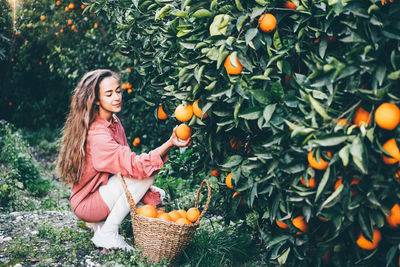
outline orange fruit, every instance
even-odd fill
[[[170,216],[172,220],[173,221],[175,222],[176,220],[182,217],[182,215],[176,210],[174,210],[168,213]]]
[[[179,224],[185,224],[190,225],[193,223],[187,219],[182,217],[183,218],[178,218],[175,222]]]
[[[68,12],[69,10],[68,5],[66,8],[65,6],[65,11]]]
[[[225,181],[225,183],[227,186],[228,187],[232,189],[233,189],[232,182],[232,173],[230,173],[226,176]]]
[[[316,187],[316,181],[314,177],[308,179],[308,186],[307,184],[303,176],[302,178],[301,176],[300,180],[303,185],[307,187],[312,188]]]
[[[57,6],[60,6],[61,4],[62,3],[58,0],[56,3]]]
[[[71,30],[76,31],[77,30],[75,25],[73,25],[72,27],[71,25]]]
[[[155,207],[151,205],[145,205],[138,209],[137,208],[137,213],[144,216],[154,218],[156,218],[158,214],[157,215],[157,211]]]
[[[329,162],[324,161],[322,157],[319,160],[319,162],[315,159],[313,155],[313,151],[311,149],[308,154],[308,161],[311,167],[315,169],[322,170],[328,169],[327,168],[329,164],[327,163]],[[327,154],[330,159],[332,156],[331,152],[329,151],[328,150]]]
[[[387,216],[385,216],[386,218],[386,220],[389,226],[393,228],[397,228],[398,226],[398,224],[394,222],[394,221],[391,215]]]
[[[290,227],[285,223],[283,222],[280,222],[278,219],[274,220],[276,221],[276,223],[278,226],[279,227],[283,229],[286,229]]]
[[[228,55],[225,60],[224,65],[224,66],[226,70],[229,75],[237,75],[241,73],[243,68],[243,66],[238,59],[237,57],[236,60],[236,67],[231,64],[231,59],[230,61],[231,55]]]
[[[368,127],[371,123],[371,118],[370,113],[361,107],[359,107],[356,111],[353,120],[354,124],[355,124],[360,127],[362,124],[366,124]]]
[[[269,13],[261,15],[258,21],[259,27],[263,32],[270,32],[274,31],[277,25],[277,21],[274,15],[273,15]]]
[[[68,6],[69,9],[74,9],[75,5],[74,7],[74,3],[71,2]]]
[[[141,141],[140,138],[136,137],[134,140],[134,142],[138,143],[138,145]]]
[[[158,216],[165,213],[165,211],[163,210],[157,210],[157,212]]]
[[[375,121],[377,125],[381,128],[388,130],[392,130],[396,128],[400,122],[400,110],[396,104],[392,103],[384,103],[379,106],[375,112]]]
[[[382,153],[382,158],[385,164],[393,164],[399,161],[400,159],[400,152],[396,142],[394,138],[392,138],[387,141],[387,143],[386,141],[382,147],[391,157],[388,157]]]
[[[81,3],[81,8],[82,10],[86,8],[86,5],[82,4]]]
[[[186,218],[190,221],[192,222],[196,222],[199,216],[200,216],[200,212],[198,208],[193,207],[189,209],[186,214]]]
[[[176,130],[176,136],[182,140],[186,140],[191,137],[192,132],[190,127],[183,123],[181,124],[180,124]]]
[[[193,107],[192,105],[193,109],[194,115],[200,118],[201,118],[206,118],[208,115],[206,112],[203,116],[203,117],[202,116],[202,109],[199,108],[198,104],[199,100],[197,100],[193,103]]]
[[[157,217],[158,219],[168,221],[172,221],[172,220],[169,214],[167,213],[161,213],[163,214],[159,214]]]
[[[240,194],[239,192],[235,192],[232,196],[232,199],[236,197],[236,196]]]
[[[299,216],[295,218],[292,221],[293,226],[294,226],[300,230],[302,231],[297,233],[298,235],[301,234],[306,233],[308,230],[308,225],[306,221],[304,221],[304,217],[303,216]]]
[[[63,33],[63,29],[61,27],[60,32],[61,33]]]
[[[125,71],[129,73],[131,73],[132,69],[131,71],[131,68],[126,68]]]
[[[72,24],[72,20],[70,18],[67,22],[68,25],[71,25]]]
[[[45,20],[45,16],[43,15],[41,15],[40,18],[41,21],[44,21]]]
[[[341,124],[343,127],[348,125],[348,123],[346,119],[347,118],[342,118],[338,120],[337,123],[337,124]]]
[[[95,30],[97,27],[98,29],[98,24],[96,22],[94,25]]]
[[[130,87],[127,91],[128,94],[132,93],[133,91]]]
[[[293,10],[297,9],[297,5],[290,1],[286,1],[288,2],[285,2],[284,6],[289,9],[293,9]]]
[[[397,203],[391,208],[390,213],[390,215],[385,217],[388,223],[391,227],[396,228],[399,224],[400,226],[400,207]]]
[[[189,104],[183,105],[185,104],[180,104],[175,110],[175,115],[176,119],[182,122],[184,122],[188,121],[192,118],[193,114],[193,107]]]
[[[353,177],[352,182],[351,180],[350,187],[352,185],[356,185],[360,183],[360,178],[358,177]]]
[[[163,120],[167,119],[168,116],[167,115],[164,111],[162,107],[162,105],[159,105],[158,109],[157,114],[158,119]]]
[[[187,212],[185,210],[181,209],[177,211],[181,214],[181,215],[183,218],[187,218],[186,217]]]
[[[370,250],[375,249],[378,245],[381,239],[381,234],[379,230],[378,229],[374,229],[373,234],[372,242],[368,240],[360,233],[358,238],[356,242],[359,247],[366,250]]]
[[[218,169],[214,169],[211,173],[212,176],[216,177],[220,174],[219,173]]]
[[[342,186],[343,179],[341,178],[339,178],[336,182],[334,186],[334,189],[337,190],[337,189],[341,184]]]

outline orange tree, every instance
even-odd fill
[[[375,266],[395,266],[399,260],[399,212],[396,205],[400,203],[399,167],[400,153],[397,146],[399,129],[395,107],[374,113],[385,102],[399,104],[400,55],[398,50],[400,38],[398,19],[400,15],[400,4],[395,1],[328,0],[322,1],[303,0],[292,4],[277,0],[233,1],[222,0],[202,1],[110,1],[97,1],[94,7],[117,19],[119,27],[118,42],[123,50],[130,53],[136,70],[135,81],[145,93],[142,99],[154,105],[154,112],[161,103],[171,122],[174,109],[183,102],[191,104],[199,98],[199,105],[209,117],[201,119],[193,116],[189,124],[192,128],[195,142],[208,171],[218,168],[220,185],[218,199],[214,204],[222,206],[228,221],[252,212],[257,215],[257,230],[263,242],[268,263],[307,266],[320,265],[328,262],[335,266],[350,266],[371,264]],[[231,188],[225,185],[225,175],[232,173]],[[389,124],[385,117],[391,117]]]
[[[29,0],[25,1],[18,1],[15,10],[10,12],[11,17],[15,13],[15,22],[14,26],[9,25],[10,36],[10,48],[6,55],[7,64],[3,64],[2,75],[1,117],[16,124],[20,127],[41,128],[47,125],[51,127],[63,125],[69,104],[69,98],[72,91],[83,74],[97,68],[109,68],[119,72],[129,60],[110,46],[114,34],[113,29],[107,18],[97,16],[92,12],[80,1],[54,1]],[[123,72],[122,79],[130,79]]]

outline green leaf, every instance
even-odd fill
[[[323,176],[318,186],[315,198],[315,202],[316,202],[323,191],[329,179],[330,173],[330,166],[328,166],[328,167],[325,171]]]
[[[286,262],[291,249],[289,246],[278,258],[277,260],[279,265],[284,265]]]
[[[353,157],[353,160],[354,162],[357,166],[363,173],[367,173],[366,166],[365,168],[366,165],[363,159],[364,149],[363,145],[360,138],[358,137],[353,140],[353,141],[350,148],[350,152]]]
[[[191,15],[191,16],[195,18],[200,18],[211,17],[212,15],[212,14],[209,10],[205,9],[200,9],[196,11]]]
[[[228,157],[223,163],[221,166],[221,167],[226,168],[230,168],[238,166],[242,161],[243,159],[243,157],[239,155],[235,155]]]
[[[349,144],[345,146],[339,151],[339,156],[341,159],[343,163],[343,164],[345,167],[348,166],[349,160],[350,149],[351,145]]]
[[[273,37],[273,44],[275,48],[275,49],[279,51],[281,48],[282,50],[282,44],[280,39],[278,30],[276,30]]]
[[[252,28],[248,30],[247,29],[245,36],[246,45],[248,45],[250,41],[252,41],[254,38],[258,33],[258,29],[256,28]]]
[[[400,79],[400,70],[393,72],[388,75],[388,78],[392,80],[395,80]]]
[[[333,119],[326,113],[326,112],[322,105],[310,95],[307,95],[310,102],[313,108],[325,121]]]
[[[255,89],[257,90],[252,90],[250,91],[256,100],[262,104],[264,104],[266,105],[270,103],[269,94],[267,91],[260,89]]]
[[[232,17],[226,14],[219,14],[214,17],[212,24],[211,24],[209,29],[211,37],[212,36],[221,35],[225,35],[228,27],[228,25]]]
[[[268,123],[272,116],[275,110],[276,106],[276,104],[271,104],[266,106],[263,112],[263,116],[265,120],[265,123]]]
[[[312,140],[308,143],[313,144],[314,144],[318,146],[322,146],[324,147],[331,146],[335,146],[340,144],[348,140],[348,139],[353,136],[341,135],[343,136],[338,135],[340,136],[330,136],[318,139]]]
[[[379,84],[379,86],[381,86],[385,77],[386,71],[386,66],[384,65],[380,65],[376,70],[375,76]]]
[[[323,202],[319,209],[320,210],[321,210],[331,202],[337,197],[339,196],[342,191],[344,186],[343,185],[342,183],[327,199]]]
[[[250,108],[244,111],[243,113],[239,114],[239,117],[244,119],[247,120],[253,120],[258,119],[261,115],[262,117],[262,109],[261,109],[258,107],[252,107],[254,108]]]
[[[373,234],[373,228],[368,213],[363,214],[365,213],[361,211],[358,214],[358,219],[360,226],[362,232],[366,239],[372,242]]]

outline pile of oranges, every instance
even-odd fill
[[[163,210],[157,210],[154,206],[150,205],[144,205],[136,210],[137,214],[152,218],[156,218],[161,220],[174,222],[178,224],[185,224],[190,225],[197,221],[200,215],[200,210],[194,207],[193,207],[187,210],[187,211],[182,209],[178,210],[173,210],[169,212],[168,213]]]

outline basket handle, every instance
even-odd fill
[[[121,173],[118,173],[117,175],[120,179],[122,183],[127,199],[130,209],[135,215],[136,213],[136,205],[132,195],[128,188],[124,178],[122,177]]]
[[[195,205],[196,208],[198,208],[198,203],[201,191],[203,187],[204,183],[206,183],[208,191],[207,199],[205,207],[199,216],[195,223],[198,223],[203,216],[206,212],[208,209],[211,199],[211,188],[208,180],[206,179],[204,179],[201,184],[199,189],[198,190]]]

